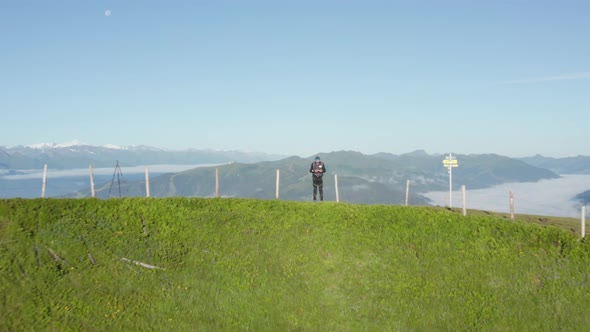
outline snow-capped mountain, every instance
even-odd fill
[[[248,163],[281,159],[284,156],[236,151],[188,150],[179,150],[175,151],[143,145],[123,146],[110,144],[103,146],[96,146],[85,144],[78,140],[63,143],[42,143],[25,146],[21,145],[9,148],[0,146],[0,169],[41,169],[45,163],[53,168],[64,169],[70,168],[87,167],[91,164],[95,167],[111,167],[118,161],[121,166],[136,166],[162,164],[182,165],[236,162],[244,162]]]
[[[120,146],[112,144],[107,144],[103,146],[103,147],[111,149],[120,150],[125,150],[129,148],[121,146]]]
[[[75,146],[86,145],[80,141],[76,139],[70,142],[58,143],[52,142],[54,143],[41,143],[29,145],[24,146],[26,147],[36,149],[42,149],[61,148],[65,148]]]
[[[112,144],[106,144],[102,146],[95,146],[84,143],[77,139],[68,142],[58,143],[53,142],[51,143],[40,143],[22,146],[25,148],[28,148],[41,150],[56,149],[68,148],[71,150],[80,150],[86,148],[103,148],[115,150],[132,150],[155,151],[166,151],[166,149],[154,147],[143,145],[137,145],[123,146]]]

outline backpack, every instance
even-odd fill
[[[318,177],[322,177],[324,172],[325,172],[325,167],[323,163],[324,162],[319,161],[317,162],[313,162],[312,166],[313,174],[314,176]]]

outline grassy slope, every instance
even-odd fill
[[[590,305],[590,245],[564,230],[485,216],[462,217],[453,212],[431,208],[324,203],[320,204],[244,199],[136,199],[99,200],[0,200],[0,330],[257,330],[347,331],[352,330],[465,330],[534,331],[581,330],[590,325],[587,309]],[[166,270],[150,270],[121,261],[122,257],[157,265]],[[55,261],[49,253],[49,248],[66,261]],[[92,265],[89,252],[97,263]]]
[[[546,227],[555,227],[560,228],[578,236],[581,236],[581,223],[580,219],[567,217],[547,216],[523,214],[515,214],[514,216],[516,220],[523,222],[531,223]],[[467,214],[471,216],[491,216],[508,220],[510,219],[510,213],[495,212],[483,210],[467,209]],[[435,210],[449,210],[462,215],[462,208],[456,208],[450,209],[447,207],[438,207],[430,207]]]

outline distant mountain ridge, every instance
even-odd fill
[[[54,143],[12,147],[0,147],[0,176],[16,174],[15,170],[40,169],[47,163],[51,169],[87,168],[90,163],[95,167],[113,168],[117,160],[121,167],[159,165],[219,165],[215,167],[202,167],[178,173],[153,175],[151,182],[151,194],[156,197],[185,196],[210,197],[214,192],[214,169],[218,167],[220,174],[220,192],[221,196],[240,197],[275,198],[275,176],[277,168],[281,173],[281,199],[306,200],[310,198],[311,186],[308,170],[313,157],[319,155],[326,164],[329,173],[325,176],[326,199],[335,200],[334,175],[338,174],[341,201],[359,203],[404,204],[406,181],[410,181],[410,204],[427,204],[428,199],[420,194],[430,191],[448,190],[449,178],[447,169],[443,167],[442,161],[447,156],[440,154],[429,154],[422,150],[397,155],[385,152],[369,155],[354,151],[321,152],[305,158],[297,156],[289,157],[277,155],[236,151],[195,150],[170,150],[142,145],[124,147],[112,145],[106,146],[92,146],[75,141],[61,144]],[[494,154],[455,154],[459,164],[458,168],[453,169],[453,186],[466,185],[468,189],[478,189],[509,182],[535,182],[539,180],[557,178],[562,171],[585,172],[590,157],[563,158],[559,159],[539,156],[517,159]],[[145,196],[145,182],[128,178],[122,189],[129,196]],[[107,198],[109,186],[103,184],[103,188],[97,188],[99,197]],[[77,197],[89,196],[89,188],[69,195]],[[31,198],[39,194],[35,183]],[[50,182],[57,186],[57,179]],[[550,170],[541,166],[551,166]]]
[[[548,169],[558,174],[590,174],[590,156],[584,156],[580,155],[575,157],[558,158],[546,157],[538,154],[532,157],[518,158],[521,160],[531,165],[542,168]]]
[[[335,200],[335,179],[333,175],[338,174],[338,184],[341,201],[355,203],[404,204],[406,181],[411,180],[410,204],[417,205],[427,204],[429,200],[420,193],[448,189],[449,179],[447,170],[442,163],[444,156],[421,153],[412,153],[397,155],[386,153],[367,155],[353,151],[339,151],[319,154],[326,165],[328,172],[324,178],[326,200]],[[308,158],[294,157],[251,164],[235,163],[213,167],[203,167],[172,174],[165,174],[150,181],[151,195],[155,197],[187,196],[192,197],[212,197],[215,190],[215,168],[219,169],[220,195],[228,197],[248,197],[266,199],[275,198],[276,169],[280,171],[280,198],[292,200],[310,200],[312,187],[309,170],[313,157]],[[506,182],[533,182],[543,179],[559,178],[558,175],[548,170],[529,165],[522,161],[498,155],[458,155],[459,168],[454,169],[453,178],[455,185],[465,184],[470,189],[483,188]],[[133,181],[123,185],[122,190],[127,196],[145,196],[145,181]],[[96,190],[98,197],[107,198],[110,184]],[[89,192],[80,192],[75,196],[80,197],[88,196]]]
[[[590,203],[590,190],[587,190],[587,191],[580,193],[574,197],[574,199],[580,202],[585,205],[586,205]]]
[[[442,162],[446,156],[437,154],[430,155],[420,150],[400,155],[381,153],[370,155],[364,155],[354,162],[347,161],[352,154],[359,154],[352,152],[336,152],[327,154],[325,158],[332,158],[337,162],[333,169],[335,173],[361,177],[374,182],[394,184],[405,184],[406,180],[410,180],[414,189],[421,192],[436,190],[443,190],[448,188],[448,169],[444,167]],[[471,189],[483,188],[507,182],[533,182],[543,179],[559,178],[559,176],[551,171],[530,165],[515,159],[495,154],[472,154],[468,155],[454,154],[460,167],[453,169],[453,182],[467,185]]]
[[[116,160],[123,166],[135,166],[161,164],[183,164],[187,165],[200,164],[210,164],[234,162],[258,162],[268,160],[277,160],[286,156],[254,152],[230,151],[200,150],[191,149],[185,150],[167,150],[143,145],[123,147],[113,145],[103,146],[92,146],[75,141],[70,143],[60,144],[48,144],[44,143],[28,146],[19,146],[8,148],[0,146],[0,169],[10,170],[21,169],[41,169],[45,163],[56,169],[66,169],[88,167],[90,163],[95,167],[114,167]]]

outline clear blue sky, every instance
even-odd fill
[[[590,0],[436,1],[313,0],[283,1],[214,0],[170,1],[127,0],[94,1],[70,0],[50,1],[2,0],[0,8],[0,147],[77,140],[90,144],[147,145],[175,149],[187,148],[255,151],[309,156],[317,152],[353,150],[369,154],[379,152],[404,153],[423,148],[430,153],[495,153],[516,157],[540,154],[559,157],[590,154]]]

